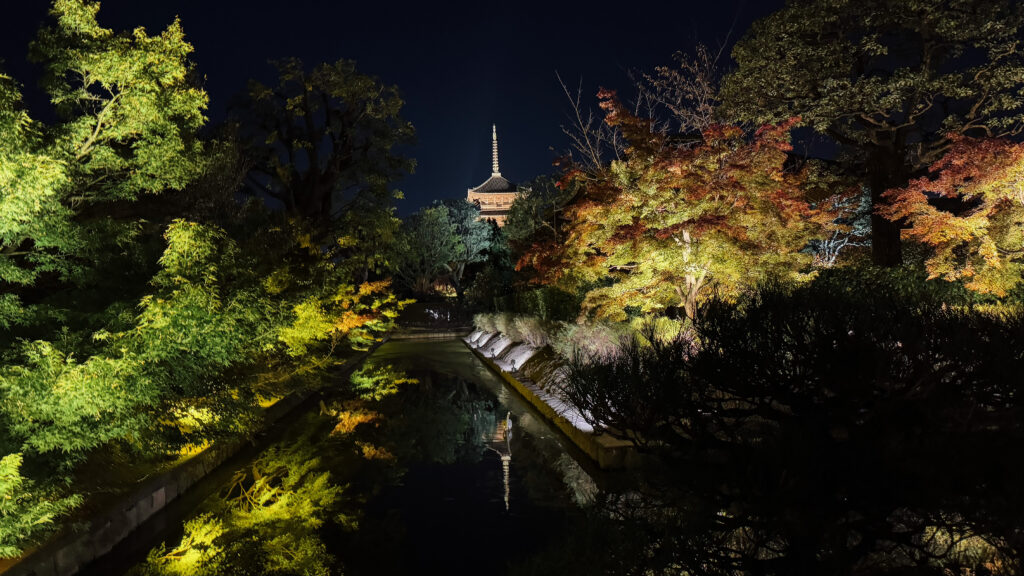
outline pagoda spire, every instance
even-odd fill
[[[492,123],[492,151],[493,155],[492,160],[492,176],[500,176],[498,157],[498,146],[496,130],[496,125]]]

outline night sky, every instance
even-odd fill
[[[417,145],[407,153],[418,160],[416,173],[398,184],[407,197],[398,206],[406,214],[436,198],[463,197],[467,188],[483,182],[490,174],[490,124],[498,125],[502,174],[517,183],[552,171],[551,160],[568,146],[559,126],[567,121],[568,104],[555,75],[557,70],[572,85],[583,79],[584,95],[592,105],[598,85],[628,91],[627,70],[648,70],[672,62],[671,55],[702,42],[714,49],[732,45],[755,20],[781,7],[784,0],[683,0],[670,3],[618,3],[603,10],[600,3],[562,4],[420,2],[297,0],[103,0],[99,23],[119,31],[141,25],[154,34],[179,15],[195,51],[193,56],[211,98],[209,117],[215,122],[224,119],[231,96],[243,91],[249,77],[273,84],[274,74],[267,60],[295,55],[308,65],[345,58],[356,60],[359,69],[398,86],[406,102],[403,116],[417,127]],[[0,21],[0,52],[4,71],[22,82],[33,116],[46,120],[52,115],[35,84],[39,71],[26,61],[27,45],[46,16],[48,0],[9,0]],[[727,47],[723,63],[730,64]]]

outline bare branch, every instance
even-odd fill
[[[718,69],[718,61],[721,55],[721,50],[713,56],[706,46],[699,43],[691,56],[678,51],[673,57],[678,62],[678,67],[661,66],[656,68],[654,74],[643,74],[643,82],[638,84],[638,89],[642,96],[652,102],[652,108],[665,110],[669,117],[664,123],[673,124],[676,132],[683,133],[701,132],[715,122],[714,116],[718,101],[718,91],[720,76]]]
[[[570,126],[563,125],[562,130],[570,142],[570,154],[585,171],[593,173],[599,171],[604,165],[609,157],[619,159],[624,149],[624,144],[621,135],[617,129],[607,124],[595,115],[592,109],[582,107],[582,78],[573,94],[556,70],[556,76],[570,104]]]

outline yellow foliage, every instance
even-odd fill
[[[359,425],[376,421],[381,417],[380,413],[373,411],[361,409],[355,409],[353,410],[343,410],[337,415],[338,422],[331,434],[343,435],[352,433]]]
[[[275,270],[263,280],[264,287],[270,295],[277,295],[282,293],[291,286],[292,277],[287,266]]]
[[[363,457],[368,460],[394,460],[395,456],[385,448],[376,446],[372,444],[364,442],[356,442],[357,446],[361,449]]]

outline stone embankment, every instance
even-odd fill
[[[557,374],[550,373],[543,381],[551,383],[543,386],[529,377],[523,369],[540,350],[523,343],[518,343],[500,333],[493,333],[477,330],[462,339],[482,361],[499,374],[543,415],[553,423],[576,445],[587,454],[603,469],[629,468],[637,465],[639,457],[633,444],[606,434],[597,433],[580,412],[561,397],[557,384],[559,379]],[[558,367],[552,364],[547,367],[549,371],[557,371]]]

